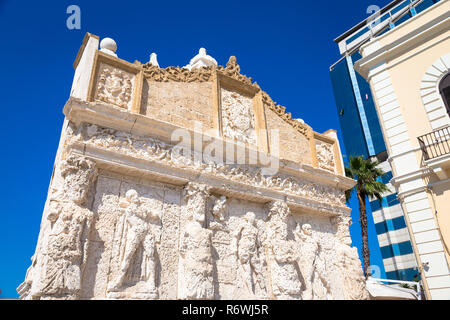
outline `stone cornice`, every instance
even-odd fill
[[[64,107],[63,112],[67,119],[78,125],[84,123],[88,123],[129,133],[138,136],[155,138],[170,145],[172,133],[176,130],[182,129],[188,131],[192,138],[198,135],[194,131],[185,129],[172,124],[147,117],[143,115],[130,113],[124,109],[100,102],[87,102],[72,98],[70,98]],[[328,186],[344,190],[352,188],[355,184],[355,180],[321,169],[312,167],[308,165],[295,163],[287,160],[279,160],[279,171],[301,179],[307,179]],[[224,144],[224,151],[227,144],[235,144],[216,137],[211,137],[211,140],[216,140]],[[244,148],[248,156],[249,150],[257,151],[248,146],[237,146],[237,148]],[[267,159],[269,155],[263,153]],[[211,142],[204,142],[205,145]]]

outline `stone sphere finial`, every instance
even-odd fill
[[[102,39],[100,43],[100,51],[114,56],[117,57],[116,53],[115,53],[117,49],[117,45],[115,41],[112,39],[107,37],[103,39]]]
[[[203,56],[207,55],[206,54],[206,49],[202,47],[202,48],[199,49],[199,54]]]

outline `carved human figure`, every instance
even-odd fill
[[[120,267],[119,275],[117,279],[108,285],[108,291],[120,291],[134,256],[141,243],[146,257],[146,265],[144,277],[147,288],[147,292],[157,298],[156,277],[156,267],[155,256],[156,244],[159,240],[152,231],[152,220],[160,220],[160,211],[147,208],[142,205],[136,190],[131,189],[126,192],[125,201],[120,203],[121,207],[125,208],[125,217],[128,228],[127,227],[126,240],[124,254]]]
[[[358,256],[358,252],[356,247],[351,247],[352,242],[349,234],[344,233],[336,245],[336,253],[339,258],[338,267],[341,273],[344,292],[344,298],[350,300],[357,300],[368,299],[369,295],[365,287],[365,279],[362,272],[361,263]],[[343,218],[342,224],[347,224],[349,220]]]
[[[332,150],[332,145],[322,142],[317,141],[316,143],[316,147],[318,162],[319,167],[329,171],[334,171],[335,166],[333,148]]]
[[[228,209],[227,200],[226,196],[221,196],[218,198],[212,195],[211,199],[215,202],[211,211],[213,219],[214,220],[209,223],[209,229],[217,231],[223,231],[228,232],[228,228],[226,222],[226,218],[228,213]]]
[[[298,256],[294,241],[288,240],[288,221],[290,210],[285,201],[275,201],[270,204],[267,228],[267,235],[266,246],[268,253],[268,262],[272,279],[272,293],[275,299],[301,299],[301,285],[296,267]]]
[[[226,196],[221,196],[220,198],[215,201],[212,213],[216,220],[222,222],[225,220],[226,216],[226,204],[227,200]]]
[[[20,299],[25,300],[32,300],[34,299],[34,295],[32,291],[34,278],[35,278],[36,266],[36,254],[34,254],[31,258],[31,265],[27,270],[24,282],[20,284],[18,288],[17,289],[18,294],[20,295]]]
[[[185,190],[185,198],[187,202],[184,215],[188,215],[188,219],[180,238],[179,251],[180,255],[179,272],[179,287],[178,294],[180,299],[190,299],[197,300],[214,298],[213,275],[212,246],[211,241],[212,231],[208,229],[204,228],[206,204],[207,199],[209,196],[208,189],[205,185],[189,184]]]
[[[259,258],[258,249],[261,245],[258,235],[258,229],[255,225],[255,214],[252,212],[247,212],[245,216],[242,218],[240,223],[233,233],[232,250],[237,257],[239,268],[245,284],[249,290],[250,294],[254,295],[256,291],[256,284],[258,284],[260,292],[265,292],[266,288],[262,268],[262,263]]]
[[[51,199],[47,216],[47,220],[50,225],[50,231],[47,241],[47,246],[44,251],[44,277],[40,283],[39,294],[42,299],[60,298],[71,299],[78,299],[80,293],[83,270],[86,263],[89,243],[88,238],[93,222],[93,213],[85,207],[89,190],[97,174],[95,164],[91,161],[79,156],[71,156],[61,163],[61,175],[64,179],[63,186],[64,194],[59,200]]]
[[[82,235],[88,233],[91,227],[93,219],[93,213],[89,210],[84,208],[80,208],[73,204],[66,204],[56,222],[49,237],[47,256],[47,264],[45,281],[43,282],[42,293],[42,298],[48,298],[52,297],[59,298],[75,299],[79,298],[79,292],[81,288],[82,270],[86,262],[88,241],[83,241]]]
[[[315,280],[321,280],[323,285],[328,291],[330,286],[326,276],[325,263],[321,258],[321,247],[319,242],[313,238],[311,225],[307,224],[303,224],[302,226],[298,225],[294,231],[295,237],[299,245],[299,258],[298,262],[305,284],[305,289],[302,293],[302,299],[306,300],[310,300],[315,298],[313,286]]]

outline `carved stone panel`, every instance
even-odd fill
[[[334,156],[333,145],[331,144],[316,140],[316,147],[318,162],[319,167],[326,170],[333,172],[335,171],[335,161]]]
[[[223,135],[228,138],[240,142],[250,144],[256,144],[255,120],[252,97],[225,88],[221,88],[221,103],[222,125]]]
[[[98,74],[96,84],[95,95],[94,100],[100,101],[118,106],[125,109],[129,109],[131,105],[133,86],[135,75],[107,64],[104,63],[100,63],[98,69]]]
[[[237,199],[219,194],[211,194],[211,188],[204,184],[190,183],[184,187],[141,180],[102,170],[97,178],[92,209],[85,207],[90,201],[75,204],[74,200],[91,198],[90,193],[77,192],[76,186],[86,186],[78,190],[89,188],[95,176],[86,161],[86,171],[71,171],[71,165],[65,165],[63,171],[69,179],[65,185],[73,191],[69,201],[51,200],[48,218],[52,225],[48,232],[48,240],[36,254],[22,288],[24,298],[60,299],[258,299],[358,299],[366,297],[360,263],[356,251],[348,245],[348,221],[346,217],[330,219],[291,211],[285,202],[278,201],[267,204]],[[42,283],[34,295],[30,293],[33,284]],[[39,262],[44,260],[43,267],[38,268]],[[40,281],[37,272],[42,275]]]

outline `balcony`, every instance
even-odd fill
[[[448,179],[446,172],[446,170],[450,168],[450,126],[447,126],[424,135],[417,138],[423,155],[423,159],[427,167],[433,170],[438,176],[441,180]]]

